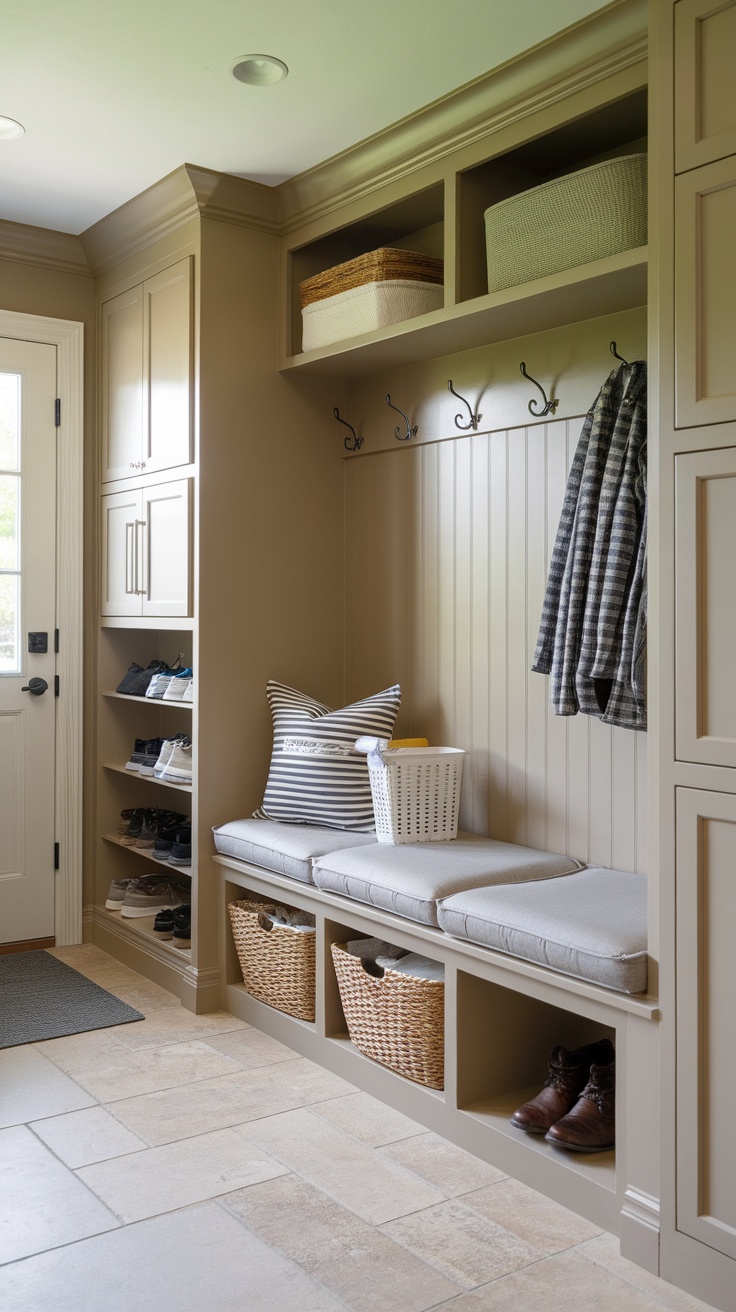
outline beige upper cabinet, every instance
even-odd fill
[[[736,354],[732,348],[736,304],[736,157],[731,157],[678,176],[675,181],[675,257],[676,424],[677,428],[722,423],[736,419]]]
[[[675,6],[675,129],[676,171],[681,172],[736,153],[736,97],[733,78],[736,65],[736,0],[678,0]]]
[[[102,482],[108,482],[149,472],[155,472],[188,464],[192,458],[193,357],[192,352],[192,282],[191,257],[187,257],[155,276],[103,304],[101,326],[102,348]]]
[[[676,455],[676,739],[678,759],[709,765],[736,767],[736,684],[733,677],[736,646],[736,608],[733,603],[736,554],[736,447]]]
[[[101,497],[101,615],[106,616],[137,616],[182,617],[191,615],[191,545],[192,479],[183,479],[159,484],[148,483],[136,489],[113,492]]]

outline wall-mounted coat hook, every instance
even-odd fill
[[[629,365],[630,362],[620,355],[617,349],[617,345],[615,340],[610,341],[610,348],[611,354],[625,365]]]
[[[344,446],[347,451],[357,451],[362,447],[364,439],[362,437],[358,437],[353,426],[346,421],[340,416],[338,407],[334,407],[333,412],[335,418],[342,424],[349,429],[353,436],[352,443],[346,433],[344,437]]]
[[[525,378],[536,386],[541,393],[544,404],[540,409],[539,402],[533,399],[528,403],[529,412],[536,417],[543,417],[550,413],[554,414],[559,403],[559,399],[548,399],[546,393],[540,383],[528,373],[525,362],[521,362],[520,367],[520,371]]]
[[[407,415],[398,407],[393,404],[390,397],[390,394],[386,394],[385,399],[388,406],[402,415],[406,425],[406,432],[402,432],[400,425],[395,428],[395,436],[397,440],[405,441],[416,435],[418,428],[416,425],[411,428]]]
[[[452,380],[448,380],[448,390],[459,400],[466,406],[469,414],[469,422],[463,422],[461,414],[455,416],[455,425],[460,429],[466,431],[470,429],[476,431],[482,416],[480,412],[474,413],[467,399],[460,395],[453,386]]]

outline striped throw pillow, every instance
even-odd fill
[[[273,718],[274,740],[269,774],[262,806],[253,814],[257,818],[373,833],[375,826],[372,799],[366,756],[355,751],[354,745],[359,736],[370,735],[390,739],[400,704],[400,686],[396,685],[342,709],[334,711],[302,693],[275,681],[268,681],[267,694]]]

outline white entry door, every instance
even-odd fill
[[[56,496],[56,346],[0,338],[0,945],[49,938],[54,936],[55,748]]]

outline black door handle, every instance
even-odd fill
[[[29,692],[35,696],[40,696],[47,690],[49,685],[45,679],[38,677],[34,677],[29,680],[29,685],[23,686],[21,690]]]

